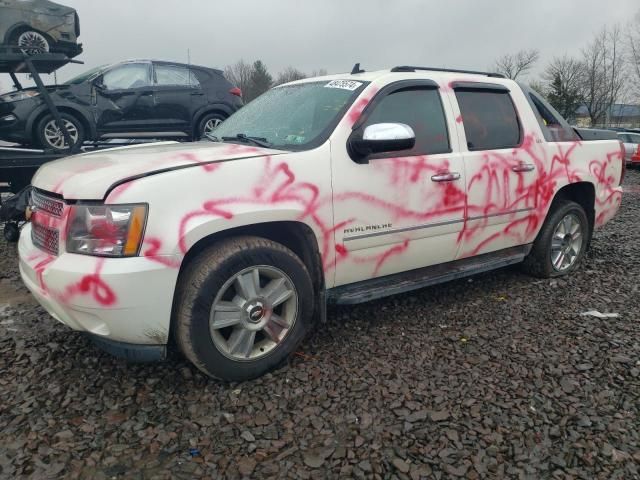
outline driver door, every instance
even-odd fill
[[[463,227],[465,204],[465,174],[450,103],[447,98],[443,98],[435,81],[398,81],[382,89],[374,98],[353,127],[353,135],[361,134],[367,126],[382,123],[401,123],[411,126],[416,136],[415,146],[410,150],[374,154],[356,161],[349,152],[348,142],[352,129],[345,126],[332,139],[332,171],[334,191],[334,216],[336,251],[336,286],[455,260],[458,249],[458,237]]]
[[[97,128],[100,134],[109,133],[122,133],[154,130],[152,123],[154,107],[154,101],[151,78],[151,64],[147,62],[133,62],[118,66],[107,71],[100,77],[94,85],[94,100]]]

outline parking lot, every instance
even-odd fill
[[[97,350],[83,336],[52,320],[20,283],[15,245],[0,243],[0,429],[0,477],[143,478],[243,477],[262,478],[321,478],[341,476],[387,478],[638,478],[640,460],[640,313],[640,171],[628,171],[622,209],[616,218],[596,234],[586,259],[577,273],[559,280],[535,280],[511,268],[360,306],[330,310],[329,321],[307,340],[286,367],[252,382],[225,385],[205,377],[177,354],[160,364],[127,364]],[[616,319],[580,315],[588,310],[620,314]]]

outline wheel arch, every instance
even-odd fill
[[[47,32],[37,28],[28,23],[24,22],[20,22],[13,25],[7,31],[4,38],[4,44],[10,45],[13,37],[22,33],[30,30],[38,33],[44,36],[48,43],[50,48],[57,44],[57,40],[48,33]]]
[[[325,280],[321,256],[316,236],[310,226],[298,221],[272,221],[267,222],[235,227],[217,232],[203,237],[190,247],[183,258],[180,266],[174,292],[174,298],[171,316],[170,341],[174,339],[176,303],[176,293],[182,279],[183,272],[190,263],[199,253],[223,240],[239,236],[253,236],[267,239],[281,244],[293,251],[302,261],[309,272],[316,295],[325,290]],[[316,309],[323,308],[320,302],[316,302]]]
[[[20,22],[11,26],[6,32],[4,36],[4,43],[8,45],[13,37],[18,33],[31,29],[40,33],[43,33],[38,30],[32,27],[26,22]]]
[[[555,196],[547,214],[553,210],[555,203],[561,200],[568,200],[573,201],[581,205],[585,212],[589,223],[589,242],[591,239],[595,225],[595,205],[596,193],[594,184],[585,180],[580,182],[570,183],[565,185],[559,189]]]
[[[311,228],[304,223],[296,221],[272,221],[235,227],[211,234],[202,238],[189,248],[180,264],[180,274],[192,259],[205,249],[224,239],[236,236],[255,236],[278,242],[291,250],[303,261],[311,276],[315,289],[324,288],[324,276],[320,252],[316,236]]]
[[[82,124],[85,131],[85,140],[92,140],[96,138],[96,131],[95,126],[88,116],[79,109],[66,105],[56,105],[56,107],[61,114],[64,113],[71,115],[78,119]],[[43,117],[50,113],[46,105],[37,110],[35,114],[32,115],[27,126],[27,130],[30,134],[32,139],[38,138],[37,137],[35,130]]]

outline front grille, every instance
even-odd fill
[[[35,205],[36,210],[41,210],[48,213],[61,218],[64,208],[64,203],[60,200],[49,197],[42,194],[35,190],[32,190],[32,202],[34,207]]]
[[[31,237],[34,245],[39,248],[53,255],[58,255],[59,251],[59,232],[56,230],[36,223],[32,223]]]

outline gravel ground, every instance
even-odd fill
[[[84,337],[58,324],[36,305],[18,279],[15,245],[0,244],[0,476],[43,478],[244,478],[368,478],[640,478],[640,281],[640,171],[630,171],[621,214],[595,236],[592,247],[580,270],[568,279],[535,280],[512,268],[360,306],[330,310],[329,323],[308,339],[286,367],[253,382],[226,385],[207,379],[177,354],[163,364],[129,365],[97,350]],[[579,315],[588,310],[620,314],[619,318],[602,319]]]

